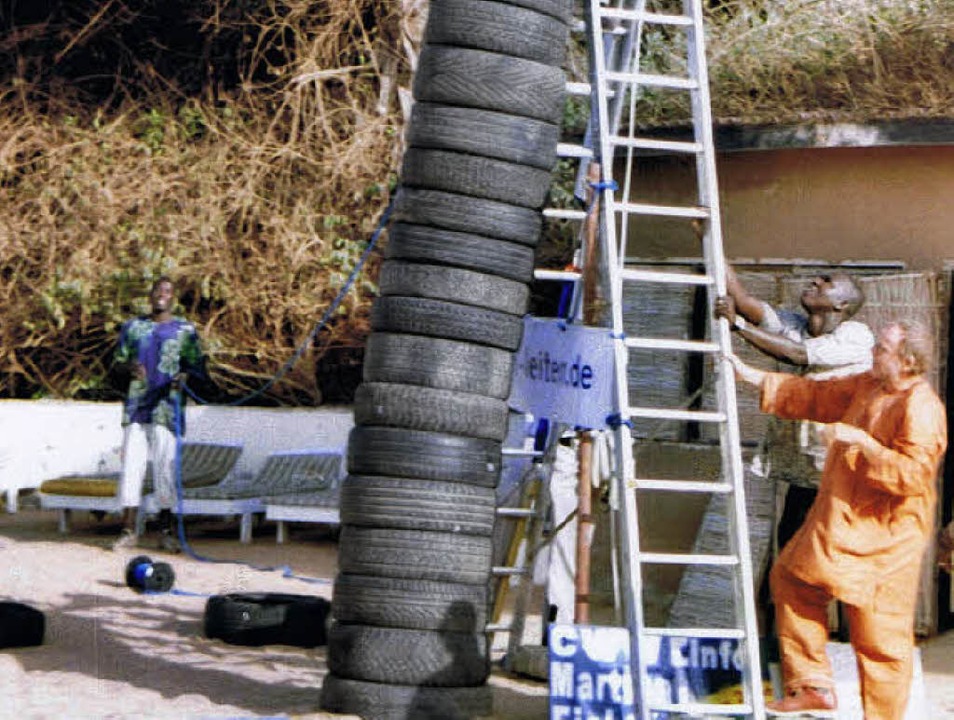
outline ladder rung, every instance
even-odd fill
[[[570,143],[558,143],[556,150],[557,156],[567,158],[593,158],[593,150],[581,145]]]
[[[605,76],[607,81],[611,82],[667,88],[681,90],[696,90],[699,86],[697,81],[691,78],[645,73],[606,72]]]
[[[534,450],[530,450],[519,448],[502,448],[501,454],[505,456],[532,457],[543,457],[543,451]]]
[[[534,517],[537,513],[537,511],[531,508],[522,508],[500,507],[496,509],[496,515],[503,517],[515,517],[520,518],[527,517],[525,518]]]
[[[751,705],[745,704],[732,704],[684,703],[676,704],[649,704],[650,711],[686,715],[693,717],[708,717],[712,715],[739,716],[747,716],[752,714],[753,710]]]
[[[629,407],[629,417],[636,418],[670,420],[676,420],[688,422],[710,422],[717,423],[726,421],[726,415],[720,412],[684,410],[663,408],[637,407]]]
[[[523,575],[529,572],[527,568],[523,568],[511,566],[493,566],[490,573],[494,576],[502,576]]]
[[[510,632],[512,629],[512,624],[506,623],[496,623],[492,624],[485,625],[485,632]]]
[[[669,206],[640,203],[614,203],[616,210],[631,214],[681,218],[706,219],[710,216],[709,210],[703,207]]]
[[[534,278],[538,280],[567,281],[579,281],[582,277],[581,271],[560,270],[542,269],[534,269]]]
[[[639,553],[639,561],[648,564],[682,565],[733,566],[740,564],[737,556],[731,555],[696,554],[668,553],[651,553]]]
[[[728,483],[719,482],[674,480],[642,479],[635,479],[626,484],[629,489],[657,491],[685,492],[698,493],[727,494],[733,492],[733,486]]]
[[[620,277],[626,281],[669,284],[694,285],[710,285],[714,283],[711,276],[705,274],[634,269],[625,268],[620,271]]]
[[[591,86],[589,83],[577,82],[566,82],[566,90],[568,94],[579,96],[587,96],[591,95]]]
[[[627,348],[651,350],[665,350],[706,353],[718,353],[722,351],[719,344],[705,341],[693,341],[658,338],[628,338],[623,341]]]
[[[703,151],[703,145],[695,142],[652,139],[620,136],[612,136],[610,140],[611,144],[618,147],[628,147],[636,149],[651,150],[665,152],[695,154]]]
[[[600,7],[600,16],[623,20],[640,21],[652,24],[662,25],[683,26],[692,26],[693,20],[685,15],[665,14],[619,8]]]
[[[745,640],[746,634],[744,630],[733,628],[718,629],[714,628],[682,628],[660,627],[646,627],[641,630],[641,634],[649,636],[701,639],[728,639]]]
[[[554,208],[545,208],[543,212],[544,217],[557,219],[576,220],[582,221],[586,219],[587,215],[586,211],[580,210],[574,210]]]

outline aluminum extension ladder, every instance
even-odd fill
[[[765,717],[759,650],[734,377],[719,356],[732,348],[728,323],[712,320],[713,299],[725,293],[725,261],[723,255],[701,0],[683,0],[681,13],[671,9],[678,3],[667,1],[663,10],[655,10],[651,0],[586,0],[586,28],[590,60],[590,84],[569,84],[568,91],[590,96],[593,149],[561,145],[557,153],[585,164],[591,158],[601,166],[600,258],[608,293],[615,352],[615,473],[620,501],[616,519],[623,612],[630,632],[634,682],[640,720],[674,717],[740,716],[761,720]],[[728,639],[741,646],[742,700],[732,705],[654,697],[646,639],[669,641],[681,638],[708,641]],[[734,627],[648,627],[643,616],[643,567],[656,564],[695,568],[716,567],[731,574],[736,613]],[[727,509],[725,554],[653,552],[640,547],[637,494],[659,492],[723,496]],[[721,475],[717,478],[654,479],[640,476],[634,462],[632,422],[658,421],[715,425],[721,452]],[[717,378],[715,410],[652,407],[633,404],[628,379],[629,354],[634,351],[685,360],[687,353],[708,356]],[[661,286],[706,289],[708,297],[708,341],[629,335],[623,317],[623,292]],[[691,223],[701,245],[698,261],[704,272],[681,272],[627,267],[630,224],[647,215]],[[676,155],[695,159],[698,201],[693,207],[662,206],[639,201],[639,188],[632,179],[634,160],[640,153]],[[692,111],[693,139],[685,141],[641,137],[638,132],[637,101],[645,89],[688,96]],[[642,48],[647,32],[681,50],[682,72],[655,73],[641,68]],[[573,210],[544,210],[550,218],[583,221],[586,212]],[[613,162],[623,163],[622,183],[616,184]]]

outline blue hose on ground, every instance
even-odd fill
[[[178,540],[183,552],[190,557],[198,561],[222,564],[239,564],[258,571],[269,572],[281,571],[283,578],[288,578],[314,584],[330,585],[332,581],[325,579],[296,575],[288,565],[278,566],[261,566],[239,560],[217,559],[201,555],[193,549],[186,538],[183,509],[183,489],[181,455],[183,437],[182,428],[182,411],[179,393],[174,391],[172,395],[173,400],[175,437],[175,449],[174,472],[176,484],[176,515]],[[192,594],[172,591],[176,594]]]

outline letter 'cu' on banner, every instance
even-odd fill
[[[613,358],[614,349],[609,329],[572,325],[562,320],[527,317],[524,324],[523,342],[515,357],[512,387],[509,403],[513,409],[542,418],[583,428],[602,429],[606,427],[606,417],[612,413],[612,394],[614,385]]]

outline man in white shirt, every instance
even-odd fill
[[[715,311],[716,317],[725,317],[740,336],[763,353],[794,368],[796,372],[820,379],[859,373],[870,369],[875,338],[866,324],[851,319],[864,303],[864,294],[855,280],[845,273],[820,274],[812,279],[800,295],[802,312],[774,307],[748,293],[731,267],[727,267],[726,278],[727,296],[716,299]],[[772,419],[766,438],[765,472],[773,480],[789,484],[776,533],[777,546],[780,551],[802,524],[815,498],[825,460],[827,445],[821,436],[821,425],[810,422]]]

